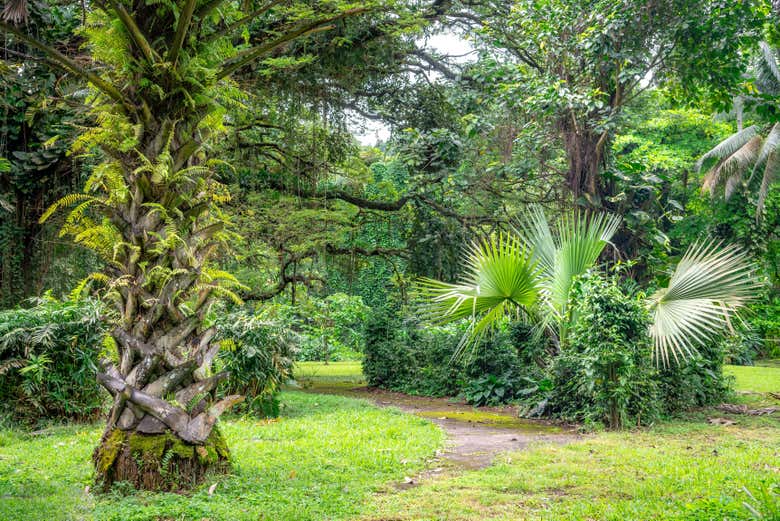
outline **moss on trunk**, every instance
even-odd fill
[[[126,482],[132,484],[136,489],[181,492],[191,489],[202,482],[207,472],[225,473],[230,469],[230,455],[225,441],[218,429],[214,428],[204,445],[194,445],[181,440],[171,432],[160,434],[145,434],[117,429],[107,433],[93,454],[97,485],[104,491],[108,490],[117,482]]]

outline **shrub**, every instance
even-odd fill
[[[619,428],[629,424],[650,423],[659,413],[657,373],[651,362],[651,345],[647,331],[650,323],[648,314],[640,299],[625,293],[615,279],[606,279],[595,272],[583,276],[574,285],[572,299],[576,306],[573,310],[572,324],[567,342],[553,365],[553,387],[549,402],[551,413],[566,419],[589,422],[602,422],[612,428]]]
[[[14,309],[0,312],[0,405],[4,414],[16,421],[34,422],[41,418],[80,420],[92,420],[101,413],[107,397],[96,382],[95,375],[105,333],[100,317],[101,309],[97,302],[90,300],[61,302],[47,297],[37,300],[35,307]]]
[[[757,332],[751,329],[742,328],[734,331],[734,333],[723,337],[720,343],[724,363],[738,365],[753,365],[756,359],[762,355],[765,346],[763,341]]]
[[[664,369],[659,372],[659,386],[664,412],[668,414],[674,414],[694,408],[719,404],[730,394],[731,379],[723,374],[724,342],[714,342],[699,347],[696,355]]]
[[[271,311],[278,319],[298,334],[298,345],[297,360],[314,360],[335,361],[361,359],[365,339],[365,324],[369,309],[363,302],[361,297],[339,293],[335,293],[324,298],[311,297],[297,305],[279,304]]]
[[[249,312],[239,311],[221,316],[216,323],[221,346],[216,369],[230,371],[230,376],[220,390],[226,394],[240,394],[246,397],[243,408],[265,416],[277,416],[279,412],[278,405],[275,395],[280,385],[290,378],[295,356],[295,335],[279,323]]]
[[[365,354],[363,362],[363,370],[369,385],[415,394],[431,396],[453,396],[460,393],[470,403],[477,405],[506,403],[520,396],[520,391],[528,387],[528,378],[539,370],[535,363],[523,363],[538,355],[540,342],[531,340],[526,326],[512,324],[486,337],[459,361],[451,361],[465,332],[464,325],[450,325],[442,327],[422,327],[417,321],[400,319],[397,312],[381,309],[373,313],[367,326]],[[521,345],[515,345],[512,341],[520,341]]]
[[[367,382],[370,386],[400,390],[405,388],[412,373],[412,352],[409,346],[409,328],[402,328],[402,321],[395,312],[387,309],[380,309],[371,314],[366,327],[366,344],[364,352],[363,369]]]

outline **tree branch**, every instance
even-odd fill
[[[110,0],[110,4],[129,33],[132,39],[144,55],[149,63],[151,64],[155,63],[154,52],[147,39],[138,26],[132,16],[127,11],[123,5],[114,0]]]
[[[231,63],[224,64],[221,70],[216,74],[216,79],[223,79],[244,66],[254,61],[284,44],[312,32],[322,28],[326,24],[355,15],[367,12],[368,8],[354,8],[330,17],[324,18],[292,28],[288,32],[266,44],[251,48],[240,55],[243,56]]]
[[[168,55],[168,60],[175,66],[181,49],[193,16],[196,4],[196,0],[187,0],[180,14],[176,31]]]
[[[29,46],[42,52],[61,68],[77,75],[88,81],[101,91],[119,103],[130,112],[134,112],[134,108],[128,104],[125,98],[119,90],[113,85],[99,77],[94,73],[84,70],[74,61],[55,49],[32,37],[25,34],[6,22],[0,21],[0,28],[5,32],[11,33]]]

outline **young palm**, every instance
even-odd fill
[[[593,268],[620,224],[620,218],[607,214],[575,214],[562,217],[553,232],[540,208],[533,208],[518,227],[518,238],[503,234],[472,246],[465,257],[469,272],[459,284],[453,284],[427,279],[420,281],[421,292],[429,298],[427,316],[440,323],[469,318],[473,324],[458,350],[496,324],[506,314],[523,310],[551,328],[564,348],[567,330],[574,310],[569,300],[570,289],[576,277]],[[654,357],[658,364],[668,365],[672,357],[676,360],[695,354],[696,346],[710,340],[731,324],[732,317],[755,293],[757,281],[752,275],[753,265],[745,254],[734,246],[693,244],[678,264],[667,288],[660,289],[645,301],[654,319],[649,332],[654,342]]]
[[[523,310],[549,329],[561,341],[565,340],[568,297],[574,278],[592,268],[620,224],[619,217],[606,214],[589,215],[582,213],[565,216],[559,221],[554,233],[549,226],[541,208],[533,207],[517,227],[516,236],[502,234],[472,245],[466,254],[467,274],[460,283],[453,284],[427,279],[421,280],[420,285],[423,294],[430,298],[426,314],[435,321],[441,323],[466,318],[473,318],[472,327],[460,347],[481,334],[507,314]]]

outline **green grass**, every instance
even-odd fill
[[[294,368],[294,375],[296,379],[309,380],[346,382],[359,384],[366,382],[362,373],[362,365],[360,361],[343,361],[341,362],[331,362],[327,364],[323,362],[297,362]]]
[[[84,491],[91,480],[90,454],[100,433],[99,427],[56,427],[36,436],[16,431],[0,431],[0,519],[41,520],[79,519],[92,520],[330,520],[343,519],[384,520],[670,520],[751,519],[742,502],[751,501],[742,487],[756,493],[768,484],[780,480],[780,416],[730,416],[738,425],[718,426],[706,423],[710,416],[728,416],[717,410],[700,411],[682,420],[664,423],[647,430],[591,434],[567,445],[539,444],[525,451],[504,455],[490,468],[423,479],[421,485],[401,492],[388,485],[418,473],[443,441],[442,432],[421,418],[371,406],[366,401],[289,391],[282,393],[282,419],[272,423],[248,418],[232,419],[222,424],[237,464],[231,476],[215,476],[191,495],[141,493],[93,495]],[[346,387],[364,384],[359,362],[301,363],[296,366],[296,379],[318,386]],[[780,367],[728,367],[739,391],[763,393],[779,390]],[[218,483],[213,497],[206,492],[210,484]]]
[[[744,366],[724,366],[724,372],[735,377],[735,389],[738,391],[745,391],[766,393],[771,392],[780,393],[780,367]]]
[[[285,391],[282,396],[283,418],[273,422],[250,419],[232,419],[222,424],[233,454],[236,468],[230,476],[215,476],[189,496],[153,493],[119,494],[96,496],[83,492],[91,480],[90,454],[100,434],[99,427],[60,427],[37,437],[11,430],[0,433],[0,519],[39,520],[85,519],[108,520],[271,520],[343,519],[355,513],[362,501],[380,486],[416,472],[444,441],[441,431],[425,420],[388,409],[380,410],[361,400]],[[219,483],[212,497],[206,492],[211,483]]]
[[[756,492],[767,482],[779,479],[780,431],[777,427],[750,428],[712,426],[705,423],[675,422],[647,431],[597,434],[564,446],[545,444],[530,450],[504,455],[496,465],[449,479],[435,480],[393,496],[378,495],[365,508],[362,520],[484,520],[638,520],[732,520],[751,519],[742,502],[749,499],[742,486]]]

